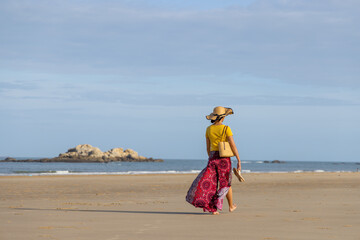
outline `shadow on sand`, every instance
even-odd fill
[[[176,212],[148,211],[135,211],[115,210],[91,210],[71,209],[51,209],[31,208],[14,208],[12,209],[21,210],[40,211],[62,211],[67,212],[71,211],[76,212],[85,212],[104,213],[119,213],[138,214],[155,214],[174,215],[207,215],[210,213],[206,213],[186,212]]]

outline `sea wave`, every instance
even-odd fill
[[[60,175],[135,175],[154,174],[193,174],[200,173],[200,170],[178,171],[173,170],[165,171],[138,171],[116,172],[75,172],[64,170],[56,171],[38,171],[34,172],[26,171],[18,171],[13,173],[7,174],[0,174],[0,176],[39,176]]]
[[[256,161],[252,160],[250,161],[242,160],[241,163],[244,164],[253,164],[255,163],[260,164],[265,162],[263,161]],[[234,162],[236,161],[234,160],[233,160]]]
[[[116,172],[73,172],[65,170],[61,170],[57,171],[32,172],[23,171],[20,173],[0,174],[0,176],[57,176],[74,175],[72,176],[81,175],[136,175],[157,174],[196,174],[200,173],[200,170],[178,171],[173,170],[165,171],[138,171]],[[336,172],[352,172],[350,171],[327,171],[317,169],[319,170],[307,171],[302,170],[290,171],[260,171],[242,170],[242,173],[248,174],[251,173],[308,173],[315,172],[313,173]]]

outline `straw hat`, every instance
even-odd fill
[[[206,116],[206,119],[210,120],[214,120],[214,121],[220,118],[234,113],[232,109],[230,108],[228,108],[219,106],[214,108],[212,113],[211,114]]]

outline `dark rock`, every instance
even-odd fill
[[[278,160],[275,160],[271,161],[271,163],[286,163],[283,161]]]
[[[69,151],[67,152],[76,152],[76,148],[71,148],[67,150]]]

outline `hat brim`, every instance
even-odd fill
[[[212,112],[211,114],[206,116],[206,119],[209,120],[216,120],[217,116],[215,116]]]
[[[212,114],[206,116],[206,119],[209,120],[216,120],[218,116],[219,115],[217,115],[213,113],[210,113]],[[233,110],[230,108],[225,108],[225,112],[224,117],[229,115],[234,114]]]
[[[235,113],[233,111],[231,108],[224,108],[226,109],[225,114],[225,116],[227,116]]]

